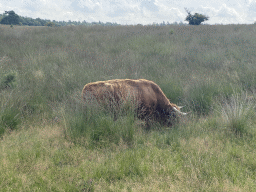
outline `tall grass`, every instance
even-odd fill
[[[256,42],[255,25],[197,26],[173,26],[169,27],[143,26],[119,26],[111,27],[93,26],[89,27],[79,26],[75,27],[71,26],[58,28],[17,26],[11,27],[0,24],[0,155],[0,190],[5,191],[256,191],[255,176],[255,122],[255,66],[256,58],[254,53]],[[95,103],[88,106],[81,101],[81,92],[84,85],[91,82],[118,78],[145,79],[156,81],[170,101],[178,105],[186,105],[182,110],[192,112],[173,127],[167,127],[155,122],[149,131],[145,131],[145,122],[137,119],[136,110],[129,105],[115,108],[103,108]]]
[[[247,94],[237,94],[237,93],[232,95],[229,99],[222,99],[221,107],[220,108],[220,112],[228,130],[235,133],[235,134],[240,135],[247,134],[250,130],[248,129],[250,121],[250,120],[255,118],[255,104],[252,100],[248,98]]]
[[[110,104],[107,100],[105,108],[98,104],[95,100],[89,101],[89,103],[85,103],[83,100],[82,102],[80,94],[79,97],[75,96],[67,103],[65,112],[62,114],[64,119],[65,119],[66,137],[70,137],[70,138],[74,143],[78,143],[90,147],[106,147],[112,143],[117,144],[120,142],[120,138],[126,145],[132,145],[134,140],[134,136],[135,130],[137,126],[135,123],[136,113],[135,106],[129,105],[125,102],[117,104],[118,103],[112,103]],[[87,141],[84,143],[84,139]],[[82,138],[82,141],[79,139]]]

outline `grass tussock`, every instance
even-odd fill
[[[113,27],[93,26],[89,27],[79,26],[71,26],[58,28],[15,26],[11,28],[1,25],[0,30],[0,160],[0,191],[256,191],[255,135],[255,87],[256,59],[254,51],[256,43],[255,32],[255,25],[197,26],[173,26],[169,27],[143,26],[117,26]],[[81,99],[81,92],[84,85],[90,82],[119,78],[146,79],[156,82],[171,101],[179,106],[186,105],[181,111],[190,112],[188,116],[179,120],[174,126],[170,127],[153,121],[149,131],[145,130],[145,121],[137,120],[136,105],[125,102],[118,106],[113,103],[104,103],[100,105],[94,102],[85,104]]]
[[[247,96],[247,94],[234,94],[228,99],[223,99],[220,113],[228,129],[238,135],[244,134],[248,133],[248,129],[249,125],[251,122],[251,120],[255,118],[255,104],[252,100],[252,98]]]

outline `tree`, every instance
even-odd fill
[[[20,17],[13,11],[5,11],[5,14],[8,16],[6,16],[2,19],[0,23],[3,24],[7,24],[12,25],[10,24],[18,25],[20,21]]]
[[[203,22],[209,19],[209,17],[198,13],[195,13],[193,16],[191,13],[188,9],[185,8],[185,9],[188,14],[185,20],[186,21],[188,21],[190,25],[199,25]]]
[[[44,25],[50,27],[54,27],[56,25],[52,22],[48,22]]]

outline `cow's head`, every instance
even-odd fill
[[[183,107],[181,106],[173,105],[169,107],[167,115],[168,117],[165,119],[163,120],[168,123],[166,124],[169,126],[171,126],[180,120],[180,117],[183,117],[187,115],[188,113],[181,112],[180,109]]]

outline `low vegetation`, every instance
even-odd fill
[[[255,25],[197,26],[164,26],[160,27],[126,26],[107,27],[99,26],[86,27],[82,26],[53,28],[43,27],[4,26],[0,25],[0,163],[0,191],[256,191],[256,169],[255,154],[256,137],[255,90],[256,86]],[[81,100],[81,92],[84,85],[91,82],[118,78],[148,79],[157,83],[173,104],[186,105],[181,111],[191,111],[188,117],[182,119],[171,128],[155,122],[149,131],[145,129],[145,122],[137,119],[132,106],[126,106],[115,112],[118,116],[117,120],[113,121],[113,113],[94,104],[86,106]]]

